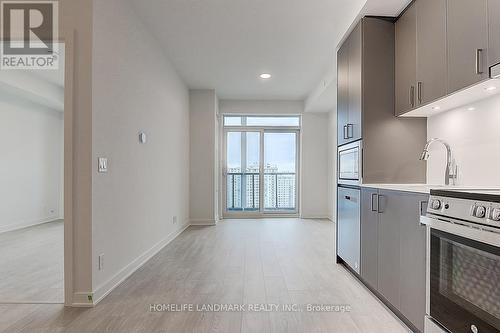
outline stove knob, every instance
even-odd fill
[[[477,206],[475,210],[475,217],[480,218],[484,218],[486,215],[486,208],[483,206]]]
[[[437,210],[441,208],[441,201],[437,199],[431,201],[431,208],[435,210]]]
[[[500,208],[495,208],[497,209],[493,209],[492,214],[492,220],[496,221],[500,221]]]

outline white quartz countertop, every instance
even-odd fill
[[[418,184],[362,184],[361,187],[366,188],[372,188],[390,190],[409,192],[417,193],[430,194],[430,189],[450,189],[454,187],[442,185]]]

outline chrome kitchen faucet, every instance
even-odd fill
[[[423,160],[427,161],[430,155],[428,151],[431,144],[435,142],[439,142],[445,146],[447,151],[447,159],[445,173],[445,185],[450,185],[450,180],[452,184],[451,185],[455,185],[458,177],[458,167],[452,153],[451,146],[445,141],[441,139],[437,138],[432,138],[434,139],[429,140],[425,146],[421,156],[419,160]]]

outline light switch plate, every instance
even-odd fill
[[[106,173],[108,170],[107,162],[107,158],[101,157],[98,160],[98,172],[101,173]]]

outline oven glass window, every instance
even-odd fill
[[[359,148],[355,148],[339,152],[339,178],[349,180],[359,180]]]
[[[452,332],[470,332],[475,327],[481,332],[500,332],[500,248],[432,229],[431,236],[430,301],[431,316],[442,325]]]

